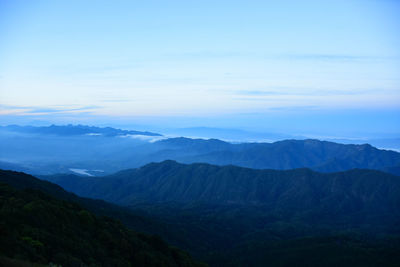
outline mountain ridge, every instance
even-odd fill
[[[0,167],[23,171],[38,175],[60,173],[70,173],[78,169],[86,171],[92,175],[112,174],[120,170],[139,167],[151,162],[159,162],[170,159],[183,163],[188,163],[204,162],[216,165],[234,165],[257,169],[276,169],[281,170],[307,167],[320,172],[334,172],[348,170],[353,168],[382,170],[393,174],[400,175],[400,153],[394,151],[377,149],[368,144],[360,145],[342,144],[314,139],[298,140],[293,139],[279,141],[271,143],[231,143],[216,139],[194,139],[182,137],[170,138],[159,136],[132,135],[120,130],[112,130],[109,134],[106,128],[94,128],[103,130],[104,134],[97,132],[90,127],[85,126],[81,129],[77,126],[72,126],[78,129],[80,134],[83,128],[84,134],[63,135],[45,134],[11,134],[0,127]],[[54,126],[56,130],[65,126]]]
[[[123,130],[115,128],[109,127],[100,127],[84,125],[79,124],[77,125],[67,124],[69,125],[55,125],[53,124],[49,126],[24,126],[14,125],[0,126],[0,130],[5,130],[13,132],[25,133],[42,134],[65,135],[95,135],[97,134],[107,136],[138,135],[153,136],[162,136],[161,134],[145,131]]]
[[[356,214],[357,219],[364,223],[381,223],[393,226],[395,222],[400,222],[400,177],[388,174],[380,171],[357,169],[334,173],[320,173],[304,168],[292,170],[261,170],[245,168],[234,166],[218,166],[202,163],[182,164],[170,160],[159,163],[152,163],[137,169],[127,170],[108,176],[92,178],[88,177],[70,176],[66,177],[62,175],[42,177],[41,178],[54,182],[79,195],[92,198],[100,198],[123,206],[134,206],[140,203],[176,203],[182,205],[197,203],[202,203],[210,205],[224,205],[257,206],[269,213],[277,214],[283,212],[293,218],[298,217],[310,222],[317,216],[326,222],[335,221],[339,224],[349,220]],[[337,218],[330,219],[331,214],[338,214]]]
[[[202,153],[203,151],[187,153],[180,157],[176,157],[172,152],[170,159],[174,159],[180,162],[185,163],[205,162],[217,165],[234,165],[245,167],[260,169],[290,169],[306,167],[323,172],[332,172],[346,170],[354,168],[362,168],[384,170],[395,167],[400,166],[400,153],[393,151],[378,149],[368,144],[359,145],[347,144],[340,144],[332,142],[313,139],[297,140],[291,139],[268,143],[250,143],[232,144],[218,140],[218,149],[213,148],[206,153]],[[176,138],[158,141],[157,143],[164,144],[172,144],[172,148],[177,147],[184,151],[196,149],[196,138],[189,141],[184,138]],[[209,146],[216,141],[203,140],[198,143],[205,143]],[[396,170],[392,174],[399,174]]]
[[[264,192],[274,201],[273,205],[254,203],[226,203],[220,206],[213,201],[206,203],[188,201],[188,203],[168,201],[140,201],[129,207],[136,214],[145,214],[144,221],[138,222],[142,217],[133,220],[133,229],[159,234],[165,239],[181,248],[188,250],[197,258],[207,262],[212,266],[264,266],[268,264],[272,266],[291,266],[298,261],[313,266],[367,266],[390,266],[398,260],[399,212],[399,195],[398,177],[378,171],[364,170],[354,170],[343,172],[351,179],[331,179],[336,183],[325,183],[326,178],[337,174],[320,174],[308,169],[303,168],[296,170],[264,170],[268,173],[297,174],[286,179],[278,176],[271,179],[280,181],[272,187],[266,184],[272,190]],[[201,173],[194,179],[201,180],[200,176],[210,176],[214,173],[219,173],[218,179],[205,178],[210,190],[217,198],[224,195],[212,190],[220,187],[212,183],[218,182],[228,189],[232,186],[225,181],[232,180],[246,191],[246,184],[231,178],[236,173],[246,179],[263,170],[259,170],[230,166],[220,167],[202,163],[186,165],[169,160],[161,163],[152,163],[137,169],[121,171],[110,177],[87,177],[68,175],[66,180],[73,184],[74,180],[91,181],[113,180],[114,184],[106,184],[102,189],[112,192],[118,191],[118,187],[126,189],[123,193],[130,193],[132,187],[120,183],[127,179],[137,182],[143,179],[150,183],[138,183],[149,191],[150,184],[161,185],[153,188],[150,193],[160,192],[162,198],[164,193],[181,193],[185,182],[175,183],[183,177],[189,178],[195,173]],[[84,199],[74,196],[85,206],[95,205],[96,213],[102,214],[102,207],[108,209],[113,205],[99,200]],[[19,182],[15,177],[8,180],[20,183],[27,178],[43,185],[56,186],[22,173],[10,172],[24,178]],[[107,213],[128,223],[132,222],[124,213],[129,211],[125,208],[119,208],[122,212]],[[328,198],[321,194],[314,194],[311,186],[323,188],[322,193],[331,192]],[[168,191],[162,187],[168,184],[158,182],[172,180],[175,191]],[[351,195],[340,193],[347,188],[350,192],[356,190],[362,198],[352,198]],[[317,175],[318,184],[306,177],[314,174]],[[299,181],[292,186],[287,181],[292,179]],[[35,185],[24,182],[24,186],[35,187]],[[298,198],[299,195],[307,195],[311,197]],[[322,253],[317,257],[311,257],[315,253]],[[155,221],[161,224],[148,225]],[[258,184],[248,183],[256,188]],[[0,180],[4,177],[0,171]],[[326,184],[331,186],[324,190]],[[66,178],[62,174],[59,179]],[[56,189],[55,194],[60,195]]]

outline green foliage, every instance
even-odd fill
[[[271,170],[260,170],[231,166],[217,166],[206,164],[194,164],[186,165],[171,161],[164,162],[150,164],[138,169],[122,171],[113,175],[99,178],[85,178],[74,176],[56,176],[48,179],[57,183],[66,189],[85,197],[98,198],[121,205],[130,206],[142,203],[169,203],[174,202],[183,205],[195,203],[204,203],[210,205],[234,205],[250,207],[257,207],[263,210],[265,214],[292,220],[301,220],[308,223],[316,222],[320,224],[341,225],[345,228],[362,225],[371,225],[384,228],[395,228],[400,222],[400,177],[373,170],[361,170],[357,169],[344,172],[332,173],[320,173],[307,169],[299,169],[283,171]]]
[[[286,240],[288,239],[264,242],[250,241],[230,251],[212,255],[207,259],[211,266],[264,266],[267,262],[269,266],[322,266],[326,267],[347,266],[369,267],[376,266],[399,266],[400,260],[399,247],[393,246],[388,240],[386,243],[378,242],[373,243],[364,241],[353,237],[336,235],[332,236],[317,237],[313,236]]]
[[[24,261],[42,264],[53,264],[65,266],[198,266],[187,254],[170,247],[158,237],[135,233],[127,229],[119,222],[106,217],[99,218],[76,204],[55,199],[39,191],[29,189],[21,191],[12,188],[4,184],[0,184],[0,256],[3,256],[2,261],[12,266],[24,266]],[[12,259],[17,259],[23,261],[13,263]]]
[[[144,211],[152,215],[154,220],[166,223],[169,231],[159,232],[159,234],[170,242],[188,250],[192,255],[213,266],[373,266],[397,266],[400,261],[400,233],[386,233],[372,227],[343,229],[334,225],[314,223],[310,224],[288,218],[265,214],[263,210],[256,207],[197,205],[184,206],[171,204],[162,204],[135,205],[135,212]],[[159,227],[153,231],[160,231]]]
[[[1,199],[11,204],[1,206],[1,211],[16,214],[24,213],[23,217],[14,217],[15,224],[23,222],[19,233],[8,238],[18,241],[23,250],[14,254],[20,258],[29,253],[43,257],[47,244],[43,238],[49,237],[47,232],[26,223],[44,223],[58,218],[59,224],[46,226],[68,239],[79,237],[79,241],[67,242],[65,248],[52,253],[52,262],[77,264],[83,256],[87,265],[94,265],[98,260],[95,253],[117,255],[111,263],[115,266],[128,266],[126,258],[131,248],[143,244],[151,250],[140,249],[133,254],[133,260],[137,265],[154,266],[169,266],[160,255],[167,255],[181,266],[191,266],[192,260],[182,251],[170,247],[157,236],[133,233],[134,239],[118,238],[119,229],[125,229],[120,223],[104,218],[100,225],[97,217],[88,211],[117,218],[130,228],[160,236],[170,244],[189,251],[193,256],[214,266],[400,266],[400,235],[397,212],[400,206],[398,177],[375,171],[357,170],[334,174],[320,174],[304,169],[280,172],[274,171],[260,171],[230,166],[221,167],[204,164],[182,165],[170,161],[158,164],[152,164],[138,170],[122,172],[114,176],[95,179],[110,179],[101,190],[111,191],[126,197],[134,191],[126,181],[137,182],[149,197],[146,203],[130,197],[133,204],[129,210],[104,202],[81,198],[66,192],[57,186],[24,174],[0,171],[0,179],[20,188],[37,188],[61,199],[78,201],[86,210],[70,201],[59,201],[53,210],[52,198],[44,196],[37,198],[38,191],[26,190],[28,200],[13,194]],[[242,192],[238,196],[254,197],[273,200],[262,204],[248,201],[218,203],[235,196],[232,192]],[[207,202],[193,201],[211,192],[220,199]],[[170,197],[169,192],[181,197],[182,201],[154,201],[159,197]],[[42,242],[44,248],[22,241],[23,236]],[[71,229],[71,225],[78,224],[82,232]],[[84,236],[97,227],[96,235]],[[79,244],[79,257],[75,250],[75,242]],[[48,258],[41,258],[36,262],[47,262]],[[177,189],[168,192],[168,187]],[[68,213],[74,209],[73,217]],[[3,226],[0,221],[0,234]],[[90,242],[93,237],[97,242]]]

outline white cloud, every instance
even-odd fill
[[[162,136],[157,136],[139,135],[132,135],[128,134],[130,135],[126,135],[118,136],[124,138],[129,138],[136,139],[149,142],[151,143],[162,140],[167,139],[168,139],[168,137]]]

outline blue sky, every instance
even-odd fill
[[[220,126],[295,132],[315,132],[324,128],[326,133],[400,133],[400,21],[400,2],[395,0],[329,1],[36,1],[0,0],[0,121],[20,123],[39,121],[62,123],[80,122],[110,124],[116,121],[135,124],[150,123],[176,127],[197,126]]]

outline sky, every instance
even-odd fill
[[[71,123],[135,126],[185,127],[200,126],[242,128],[258,131],[282,131],[299,134],[400,136],[400,19],[400,1],[393,0],[279,1],[137,1],[38,1],[0,0],[0,124]]]

